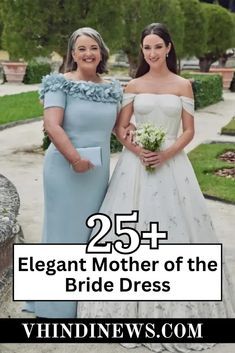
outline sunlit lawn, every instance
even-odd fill
[[[0,124],[3,124],[15,121],[23,120],[41,116],[43,111],[43,108],[39,100],[38,92],[29,92],[25,93],[11,95],[7,95],[0,98]]]
[[[202,144],[189,153],[189,157],[191,161],[201,188],[203,193],[206,195],[215,197],[219,199],[234,203],[235,203],[235,179],[231,178],[222,177],[214,175],[214,171],[224,168],[234,168],[234,163],[230,163],[219,159],[217,157],[227,151],[235,151],[235,144],[231,143],[214,143],[212,144]]]
[[[221,133],[224,134],[231,135],[235,136],[235,117],[233,117],[229,123],[223,127],[222,126]]]

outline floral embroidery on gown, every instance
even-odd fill
[[[139,221],[136,227],[139,232],[149,229],[149,221],[159,221],[160,229],[168,231],[168,243],[214,243],[218,242],[205,202],[189,159],[184,151],[180,152],[161,166],[156,168],[155,173],[147,173],[137,156],[125,148],[113,173],[107,193],[99,212],[107,214],[113,220],[115,213],[130,213],[134,210],[139,210]],[[79,302],[78,307],[78,317],[140,318],[224,318],[234,316],[234,295],[230,278],[225,269],[223,279],[223,302],[98,302]],[[166,132],[166,139],[161,149],[167,148],[176,140],[180,126],[182,110],[186,110],[193,118],[194,108],[194,102],[191,98],[169,94],[142,94],[124,94],[123,106],[133,102],[136,123],[151,122],[163,128]],[[213,346],[213,344],[184,344],[146,343],[145,346],[156,352],[186,352],[202,350]],[[105,240],[113,240],[116,236],[111,231]],[[129,344],[125,344],[126,347],[133,347],[138,345]]]

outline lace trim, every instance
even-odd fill
[[[49,91],[56,92],[54,91],[60,90],[64,92],[64,93],[73,97],[77,97],[81,99],[93,101],[100,102],[116,103],[121,101],[122,97],[122,89],[120,83],[115,80],[110,81],[112,82],[102,84],[89,81],[75,81],[66,79],[63,74],[52,73],[52,74],[44,76],[42,80],[42,84],[39,90],[40,99],[43,100],[46,93]]]

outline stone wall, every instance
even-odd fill
[[[21,233],[21,229],[17,221],[17,217],[20,205],[20,201],[19,196],[15,187],[7,178],[0,174],[0,281],[2,281],[5,272],[11,267],[12,263],[12,256],[13,252],[12,249],[12,245],[15,241],[17,236]]]

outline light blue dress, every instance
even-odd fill
[[[105,195],[109,178],[110,150],[110,137],[117,115],[118,109],[122,96],[120,83],[114,80],[108,83],[101,84],[92,82],[67,80],[62,74],[51,74],[43,78],[40,97],[44,102],[44,108],[55,107],[60,107],[64,109],[63,128],[75,147],[101,147],[102,166],[93,169],[85,173],[75,173],[69,163],[52,143],[49,147],[45,156],[44,169],[44,197],[45,201],[43,237],[43,242],[50,243],[86,243],[89,238],[91,230],[86,225],[86,219],[92,214],[98,212]],[[36,316],[70,318],[76,317],[76,302],[35,302],[31,301],[26,303],[24,310],[34,312]]]

